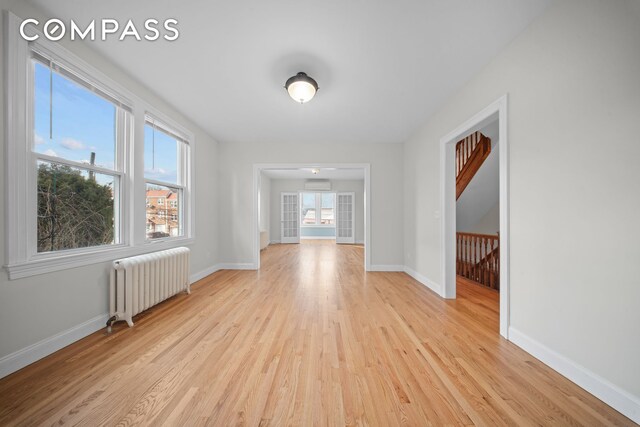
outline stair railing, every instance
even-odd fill
[[[456,249],[457,252],[456,269],[457,274],[492,289],[499,290],[500,265],[499,260],[499,236],[482,234],[457,232],[456,235],[457,242]]]
[[[460,141],[456,144],[456,198],[457,200],[490,153],[491,151],[491,140],[479,132],[475,132]]]

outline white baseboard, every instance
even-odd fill
[[[565,377],[635,422],[640,424],[640,398],[631,394],[578,364],[514,328],[509,326],[509,340],[527,352]]]
[[[364,240],[357,240],[356,239],[355,244],[360,245],[364,245]],[[279,244],[281,243],[280,240],[272,240],[271,239],[270,244]],[[331,239],[335,239],[335,237],[332,237],[326,236]]]
[[[106,327],[106,323],[109,317],[108,314],[102,314],[71,328],[10,354],[0,359],[0,378],[4,377],[23,368],[99,330]]]
[[[412,268],[405,266],[404,268],[404,272],[416,280],[440,296],[444,293],[442,292],[442,288],[439,284],[414,270]]]
[[[371,265],[368,271],[375,272],[403,272],[404,270],[404,266],[400,265]]]
[[[221,263],[216,265],[217,266],[219,270],[255,270],[257,269],[255,264],[253,263]]]
[[[337,238],[334,236],[301,236],[300,239],[303,240],[334,240]]]
[[[218,271],[221,269],[219,265],[220,264],[217,264],[210,267],[200,271],[196,273],[191,274],[189,280],[190,280],[190,284],[192,284],[204,278],[205,277]]]

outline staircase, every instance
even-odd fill
[[[499,291],[500,286],[499,281],[500,274],[499,235],[489,235],[460,232],[456,234],[456,274],[476,282],[481,285]]]
[[[499,273],[500,269],[499,260],[499,236],[458,232],[456,236],[456,271],[457,275],[464,277],[486,287],[499,291]],[[476,132],[459,141],[456,145],[456,200],[459,198],[491,152],[491,140],[480,132]]]
[[[491,151],[491,140],[480,132],[476,132],[459,141],[456,145],[456,200],[458,199],[489,155]]]

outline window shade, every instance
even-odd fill
[[[145,119],[146,124],[147,124],[153,128],[162,132],[183,143],[189,145],[189,139],[185,136],[170,128],[163,124],[161,120],[157,120],[152,116],[146,114]]]
[[[32,49],[32,58],[40,62],[54,71],[68,79],[76,83],[120,108],[130,113],[133,111],[129,104],[119,99],[114,95],[103,89],[98,87],[84,79],[77,74],[69,70],[58,63],[55,60],[40,52]]]

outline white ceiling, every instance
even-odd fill
[[[132,39],[120,43],[115,37],[105,42],[91,42],[92,46],[188,116],[214,137],[223,142],[403,143],[453,92],[467,81],[547,7],[551,0],[326,0],[320,1],[300,0],[196,0],[182,1],[156,0],[30,0],[52,16],[86,25],[91,19],[116,18],[123,24],[130,18],[142,29],[146,18],[176,18],[179,22],[180,38],[176,41],[139,42]],[[318,81],[320,89],[315,99],[304,105],[294,103],[283,88],[285,80],[299,71],[306,72]]]
[[[330,168],[331,169],[321,168],[318,174],[312,174],[312,168],[302,168],[298,169],[271,169],[263,170],[262,173],[266,176],[272,179],[319,179],[342,180],[364,180],[364,169],[352,169],[342,168],[338,169]]]

